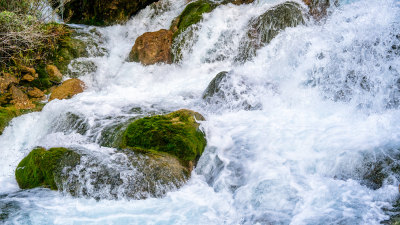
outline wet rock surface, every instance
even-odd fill
[[[274,7],[270,9],[260,16],[252,19],[248,25],[249,29],[245,37],[243,38],[239,47],[239,53],[236,57],[235,61],[244,62],[253,58],[256,54],[257,49],[262,47],[267,44],[283,30],[289,27],[294,27],[301,24],[305,23],[306,16],[303,10],[304,10],[298,3],[292,2],[285,2]]]
[[[66,99],[70,98],[75,95],[83,92],[85,87],[85,84],[80,80],[75,78],[64,81],[60,86],[57,87],[53,90],[51,95],[49,101],[56,99]]]
[[[145,65],[149,65],[157,63],[172,63],[172,59],[170,51],[172,42],[172,37],[173,33],[168,30],[163,29],[155,32],[147,32],[137,38],[129,56],[129,61],[140,62]]]

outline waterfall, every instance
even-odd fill
[[[13,119],[0,137],[0,222],[7,224],[378,224],[389,219],[396,213],[393,207],[399,195],[400,169],[400,73],[400,6],[398,0],[343,0],[328,9],[328,15],[321,20],[308,18],[277,33],[270,41],[254,48],[254,56],[237,61],[244,42],[248,41],[249,24],[269,10],[287,1],[281,0],[260,0],[244,5],[222,4],[203,16],[203,20],[178,36],[184,42],[179,62],[146,66],[126,60],[136,39],[145,32],[167,29],[188,3],[184,0],[163,0],[140,11],[125,24],[103,27],[72,25],[77,31],[77,38],[96,43],[89,46],[89,57],[76,59],[69,66],[71,78],[77,76],[87,84],[86,91],[68,100],[52,100],[39,112],[30,113]],[[207,146],[188,182],[179,189],[171,187],[160,198],[134,199],[126,198],[122,189],[101,193],[97,188],[91,189],[96,194],[76,196],[43,188],[20,190],[16,182],[14,172],[19,162],[37,145],[45,148],[66,147],[85,152],[89,165],[96,156],[101,172],[108,166],[114,171],[110,176],[125,177],[115,171],[119,169],[132,173],[135,169],[124,165],[119,165],[112,133],[136,118],[170,112],[182,108],[191,109],[201,113],[206,119],[201,125],[207,136]],[[205,91],[213,79],[223,70],[225,75],[218,86],[220,93],[204,100]],[[307,13],[307,7],[301,0],[295,0],[302,12]]]

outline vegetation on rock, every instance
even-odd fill
[[[171,30],[176,30],[173,35],[174,38],[178,35],[184,31],[190,26],[199,22],[200,22],[203,17],[203,14],[206,13],[211,12],[217,5],[209,1],[205,0],[200,0],[195,2],[194,2],[187,5],[183,12],[177,17],[179,18],[175,20],[176,22],[177,23],[172,25],[177,27],[175,28],[171,27],[170,31]]]
[[[157,0],[137,0],[133,1],[129,0],[112,0],[114,1],[106,0],[71,0],[65,4],[63,14],[63,18],[68,18],[71,23],[78,23],[92,25],[108,25],[118,23],[126,22],[128,19],[139,11]]]
[[[58,189],[56,181],[59,173],[67,166],[72,167],[76,166],[80,161],[80,155],[71,150],[64,148],[52,148],[48,150],[41,148],[36,148],[27,155],[19,164],[16,169],[15,173],[16,179],[20,188],[25,189],[33,188],[38,187],[46,187],[54,190]]]
[[[140,149],[145,152],[164,152],[174,156],[181,160],[184,164],[188,165],[197,161],[203,152],[206,145],[206,140],[203,133],[199,129],[199,125],[195,120],[205,120],[200,114],[193,111],[183,109],[166,115],[159,115],[150,117],[146,117],[135,121],[128,126],[124,133],[121,148],[131,147],[136,149]]]

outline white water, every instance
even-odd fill
[[[191,51],[186,52],[180,65],[155,65],[145,67],[137,63],[127,63],[125,60],[136,38],[143,33],[169,27],[170,23],[185,7],[185,0],[165,2],[167,10],[149,20],[155,9],[148,7],[123,26],[96,28],[102,34],[108,55],[90,58],[97,66],[97,71],[84,74],[80,77],[89,86],[85,92],[69,100],[55,100],[45,106],[42,112],[28,114],[14,119],[0,138],[0,213],[8,213],[5,224],[378,224],[389,217],[383,209],[391,207],[398,195],[399,178],[391,171],[381,187],[375,190],[362,179],[368,169],[365,165],[389,157],[398,165],[400,142],[400,114],[395,101],[399,97],[398,84],[400,65],[399,56],[389,52],[393,45],[399,45],[399,3],[394,0],[372,0],[342,1],[340,7],[333,10],[327,20],[316,24],[311,20],[307,25],[287,29],[274,39],[269,45],[258,50],[255,59],[242,65],[233,62],[247,23],[254,16],[259,15],[284,0],[265,0],[243,6],[225,5],[204,16],[204,21],[198,25],[197,38]],[[77,198],[45,189],[21,191],[15,182],[14,171],[18,163],[34,146],[53,147],[75,147],[106,154],[114,149],[99,146],[102,129],[133,117],[156,112],[171,111],[187,107],[201,113],[208,119],[201,124],[207,135],[208,145],[188,184],[160,199],[134,200],[100,200]],[[231,88],[243,93],[238,100],[226,102],[222,105],[206,105],[201,97],[209,82],[221,71],[231,71]],[[80,116],[85,128],[68,124],[68,112]],[[240,106],[243,101],[260,106],[257,110],[245,111]],[[222,61],[213,61],[219,53],[228,57]]]

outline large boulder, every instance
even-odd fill
[[[24,158],[19,164],[15,172],[17,182],[20,188],[27,189],[38,187],[44,187],[65,192],[78,197],[89,197],[97,199],[117,199],[121,198],[140,199],[151,197],[163,197],[168,191],[175,190],[183,185],[189,177],[190,172],[186,167],[182,166],[180,162],[177,158],[164,153],[140,153],[140,150],[136,151],[128,150],[120,150],[110,153],[98,153],[85,150],[74,150],[63,148],[52,148],[48,150],[40,147],[35,149]]]
[[[75,95],[83,92],[85,87],[85,84],[80,80],[75,78],[64,81],[60,86],[59,86],[54,89],[51,94],[49,101],[56,99],[66,99],[70,98]]]
[[[64,148],[52,148],[48,150],[41,148],[36,148],[27,155],[18,165],[15,172],[16,179],[20,188],[25,189],[33,188],[38,187],[47,187],[54,190],[58,189],[57,183],[58,179],[63,172],[64,168],[68,167],[72,168],[80,163],[80,155],[71,150]]]
[[[256,55],[256,50],[262,47],[267,44],[283,30],[289,27],[294,27],[300,24],[305,24],[306,15],[302,7],[298,3],[294,2],[285,2],[274,7],[270,9],[260,16],[254,18],[249,22],[247,34],[241,41],[239,49],[239,53],[235,60],[241,62],[243,62],[250,59]]]
[[[204,119],[200,114],[189,110],[181,110],[168,114],[142,118],[131,123],[123,133],[116,132],[116,135],[122,135],[119,145],[122,149],[111,152],[95,152],[83,149],[73,150],[62,148],[54,148],[47,150],[43,148],[36,148],[19,163],[15,173],[19,187],[25,189],[39,187],[44,187],[69,193],[74,196],[83,196],[98,199],[116,199],[125,198],[142,199],[150,197],[162,197],[169,191],[178,189],[189,179],[192,168],[204,150],[206,143],[204,135],[199,129],[199,124],[195,121]]]
[[[157,0],[134,0],[136,1],[128,0],[71,0],[64,5],[63,14],[64,18],[70,18],[69,22],[74,23],[78,23],[92,25],[108,25],[117,23],[121,23],[127,21],[131,16],[135,14],[140,10],[144,8]]]
[[[137,38],[129,56],[129,61],[140,62],[145,65],[148,65],[158,63],[172,63],[172,59],[170,51],[171,50],[172,38],[173,32],[168,30],[163,29],[155,32],[147,32]]]
[[[135,150],[140,149],[144,152],[166,153],[176,157],[190,170],[192,169],[203,152],[206,145],[206,140],[203,132],[199,130],[199,123],[196,122],[205,119],[201,114],[190,110],[182,109],[166,115],[160,115],[142,118],[133,122],[128,126],[123,135],[122,142],[120,146],[122,148],[132,148]]]

